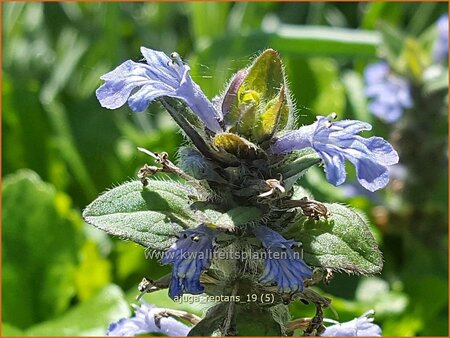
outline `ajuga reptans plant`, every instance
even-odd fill
[[[324,332],[323,309],[329,306],[331,301],[310,288],[313,284],[328,283],[333,272],[364,274],[379,273],[382,267],[382,258],[364,217],[360,213],[342,205],[316,201],[301,185],[301,176],[312,166],[323,166],[327,181],[336,186],[346,181],[345,161],[349,161],[355,168],[358,181],[367,190],[374,191],[385,187],[389,180],[387,167],[398,162],[397,152],[381,137],[362,137],[360,133],[371,129],[370,124],[354,120],[336,120],[336,114],[318,116],[316,122],[296,129],[294,112],[280,55],[272,49],[265,50],[246,68],[236,72],[221,95],[210,101],[189,75],[189,68],[175,52],[169,56],[162,52],[141,47],[145,62],[127,61],[100,78],[105,81],[96,93],[101,105],[109,109],[119,108],[127,103],[134,112],[144,111],[152,101],[159,102],[175,120],[189,141],[189,145],[181,147],[176,165],[166,154],[140,149],[152,157],[156,165],[144,165],[138,174],[138,179],[113,188],[98,198],[85,209],[84,216],[87,222],[111,234],[143,245],[149,253],[160,253],[160,262],[172,265],[172,273],[157,280],[144,278],[139,287],[141,294],[167,288],[171,299],[178,300],[187,295],[215,296],[218,300],[201,319],[194,319],[189,335],[288,335],[299,329],[305,335],[319,335]],[[316,315],[311,318],[292,318],[288,310],[289,303],[299,301],[316,306]],[[158,179],[159,173],[172,173],[180,178],[176,181]]]

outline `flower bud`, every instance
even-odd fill
[[[286,126],[289,115],[289,109],[286,84],[284,79],[284,75],[282,63],[277,52],[271,49],[268,49],[257,57],[251,66],[237,73],[231,83],[223,101],[222,109],[224,116],[225,123],[230,132],[239,134],[254,142],[259,143],[271,138],[275,132],[282,129]]]

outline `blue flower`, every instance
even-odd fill
[[[214,245],[214,241],[216,233],[215,231],[202,224],[195,228],[186,230],[181,233],[179,238],[167,251],[162,260],[163,263],[169,263],[173,264],[172,272],[172,276],[169,288],[169,297],[174,298],[180,296],[184,293],[199,294],[203,292],[204,288],[200,283],[200,276],[203,270],[209,267]]]
[[[134,336],[147,333],[158,333],[170,336],[186,336],[190,330],[188,326],[170,317],[160,317],[159,322],[155,324],[155,316],[161,313],[164,309],[157,308],[142,301],[140,306],[132,304],[135,310],[135,315],[131,318],[123,318],[116,322],[110,324],[106,334],[108,336]]]
[[[312,277],[312,271],[301,258],[299,252],[293,249],[298,245],[294,240],[287,240],[278,233],[265,226],[258,226],[252,230],[256,236],[262,243],[265,249],[266,255],[264,272],[260,279],[261,282],[275,282],[280,292],[290,292],[303,291],[303,280]]]
[[[448,23],[448,13],[440,16],[436,24],[438,32],[438,37],[433,47],[433,61],[439,62],[447,58],[448,52],[448,33],[449,35],[448,28],[449,30]]]
[[[378,325],[373,323],[373,318],[368,318],[374,314],[374,310],[370,310],[361,316],[350,321],[344,323],[340,323],[327,327],[325,331],[321,336],[364,336],[368,337],[377,336],[381,336],[381,329]]]
[[[207,98],[200,88],[192,79],[189,74],[190,67],[184,64],[177,53],[173,53],[171,58],[162,52],[141,47],[141,51],[147,64],[134,62],[129,59],[115,69],[100,78],[106,82],[96,90],[97,97],[102,106],[109,109],[115,109],[121,107],[127,101],[131,109],[136,112],[144,111],[153,100],[166,96],[182,100],[195,112],[209,130],[216,132],[223,131],[219,123],[222,119],[222,115]]]
[[[368,65],[365,70],[364,74],[366,85],[365,91],[366,96],[373,99],[368,108],[371,113],[388,123],[392,123],[398,120],[403,114],[404,109],[411,108],[412,106],[412,100],[410,90],[410,86],[407,80],[391,73],[389,66],[386,62],[380,62]]]
[[[349,160],[356,167],[357,178],[360,184],[369,191],[374,191],[386,186],[389,181],[389,175],[387,166],[397,163],[399,159],[397,153],[389,143],[382,138],[377,137],[364,138],[356,134],[364,130],[371,130],[370,124],[355,120],[345,120],[334,122],[329,121],[336,116],[332,113],[329,117],[318,116],[316,122],[311,125],[304,126],[297,130],[288,132],[278,138],[272,146],[273,153],[285,153],[310,147],[314,149],[324,161],[327,180],[336,186],[341,184],[346,180],[345,159]]]

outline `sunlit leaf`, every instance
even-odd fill
[[[383,263],[381,253],[373,236],[370,231],[366,222],[360,215],[351,209],[339,204],[330,204],[324,203],[330,214],[329,219],[322,219],[318,221],[313,220],[306,217],[302,217],[289,228],[288,234],[304,244],[304,258],[307,263],[313,266],[319,266],[336,270],[342,270],[350,273],[367,274],[377,273],[381,271]]]

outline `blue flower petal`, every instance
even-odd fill
[[[266,252],[266,258],[264,262],[264,272],[260,278],[260,282],[271,282],[276,283],[280,292],[291,292],[302,291],[304,286],[303,283],[304,279],[312,277],[312,271],[299,256],[299,253],[294,251],[292,247],[297,243],[292,240],[287,240],[278,233],[265,226],[256,226],[253,231],[257,238],[261,240]]]
[[[341,184],[345,181],[346,177],[345,165],[345,161],[344,157],[340,154],[336,152],[331,155],[325,152],[320,152],[321,157],[324,161],[326,177],[329,182],[336,186]]]
[[[163,263],[169,264],[173,264],[172,271],[172,276],[169,288],[169,296],[172,298],[182,295],[184,292],[192,294],[200,294],[205,290],[200,283],[200,278],[202,271],[209,267],[211,255],[214,247],[215,231],[203,225],[199,225],[197,228],[185,230],[180,234],[180,238],[167,250],[162,260]]]
[[[152,101],[160,97],[167,96],[184,101],[195,114],[200,118],[207,128],[214,132],[222,131],[219,122],[223,118],[222,113],[213,106],[196,83],[192,79],[189,74],[190,68],[179,59],[172,59],[162,52],[140,47],[147,64],[134,62],[130,60],[126,61],[112,71],[100,77],[106,82],[96,91],[97,97],[102,106],[109,109],[115,109],[120,107],[128,101],[130,108],[136,112],[144,111]]]
[[[373,318],[371,317],[375,311],[371,310],[365,313],[361,316],[350,321],[342,323],[338,323],[334,325],[327,327],[325,331],[321,336],[364,336],[366,337],[381,336],[381,329],[378,325],[373,323]]]
[[[399,156],[390,143],[380,137],[371,137],[365,140],[367,147],[371,152],[373,156],[375,156],[377,162],[382,163],[385,165],[393,165],[399,162]]]
[[[399,159],[397,153],[389,143],[380,137],[364,138],[356,134],[362,131],[371,129],[371,125],[360,121],[350,120],[331,122],[329,117],[319,116],[314,124],[302,127],[298,130],[288,132],[278,138],[270,149],[275,153],[285,153],[310,147],[316,151],[324,162],[327,180],[334,185],[341,185],[346,179],[345,164],[345,159],[349,160],[356,168],[358,180],[362,186],[371,191],[377,190],[385,186],[389,180],[387,166],[397,163]]]
[[[157,325],[155,321],[155,316],[165,310],[158,308],[143,301],[142,300],[140,306],[133,305],[135,312],[134,316],[130,318],[123,318],[116,322],[110,324],[106,336],[135,336],[147,333],[159,333],[168,336],[186,336],[190,330],[188,326],[170,317],[161,317]]]

